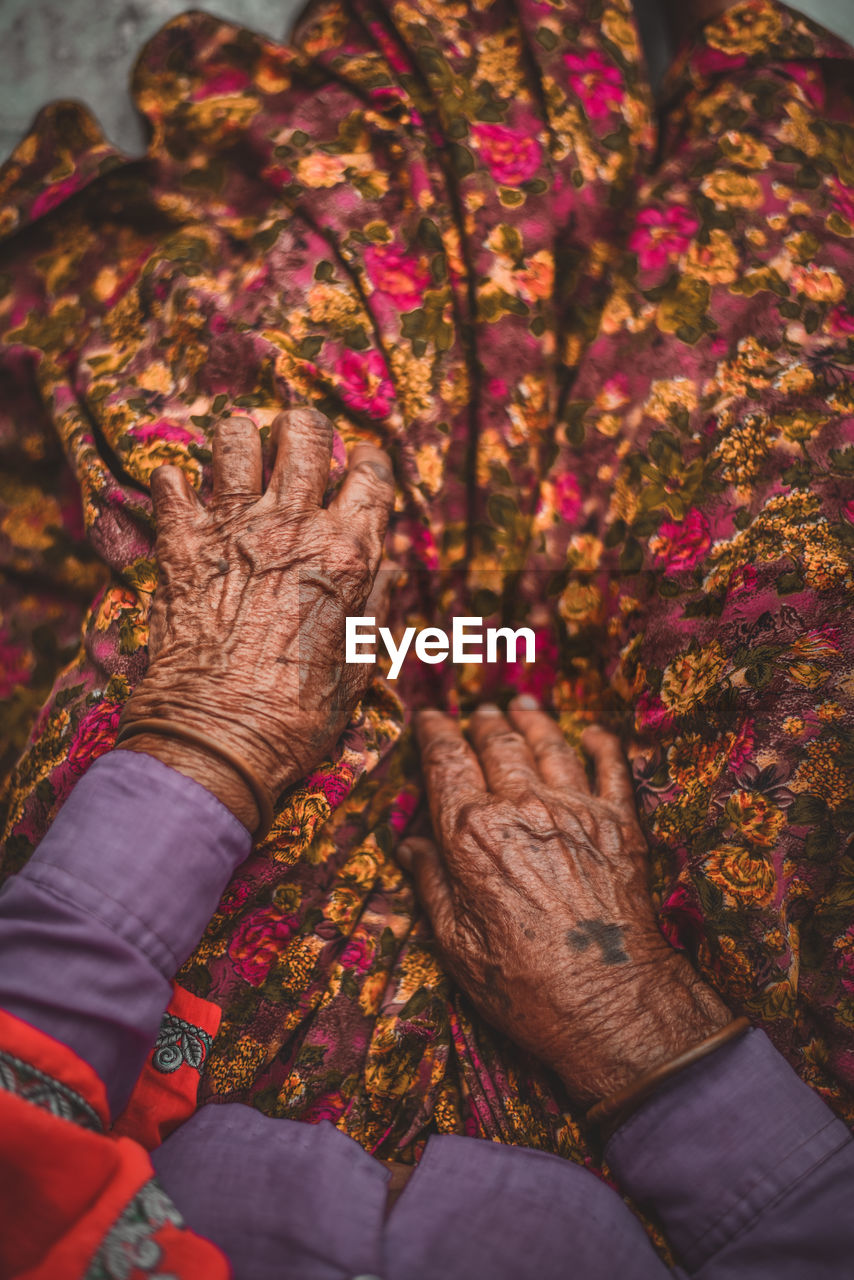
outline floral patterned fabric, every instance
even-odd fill
[[[250,414],[264,437],[281,407],[311,403],[334,420],[336,481],[349,443],[368,438],[390,449],[399,487],[389,550],[403,570],[392,625],[446,625],[456,613],[536,626],[537,665],[407,667],[394,687],[377,680],[332,758],[280,802],[271,834],[238,872],[180,983],[223,1009],[222,1027],[202,1065],[201,1100],[245,1100],[273,1115],[333,1122],[382,1158],[414,1160],[430,1132],[465,1132],[591,1160],[585,1136],[555,1080],[481,1023],[447,981],[393,846],[421,800],[407,717],[420,698],[468,711],[478,697],[528,688],[548,701],[570,735],[596,716],[622,729],[633,760],[662,926],[734,1008],[752,1017],[840,1114],[854,1121],[854,685],[850,620],[854,534],[854,112],[851,49],[771,0],[747,0],[709,28],[672,74],[660,126],[653,111],[628,0],[354,0],[313,5],[288,49],[197,12],[173,20],[141,54],[133,91],[152,128],[146,158],[126,162],[79,106],[48,107],[0,175],[2,373],[0,521],[8,724],[15,735],[65,658],[5,789],[5,873],[22,865],[79,775],[113,742],[123,701],[146,667],[146,614],[156,578],[148,478],[161,461],[176,462],[207,496],[212,427],[224,413]]]

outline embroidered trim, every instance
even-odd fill
[[[84,1280],[126,1280],[137,1270],[155,1280],[180,1280],[172,1273],[155,1271],[163,1256],[163,1247],[152,1238],[160,1228],[167,1223],[183,1229],[185,1224],[182,1217],[155,1179],[151,1179],[142,1187],[117,1220],[104,1239],[85,1274]]]
[[[153,1054],[152,1065],[158,1071],[165,1074],[172,1073],[185,1063],[200,1073],[213,1043],[213,1038],[208,1032],[168,1012],[164,1016],[158,1034]]]
[[[41,1108],[60,1118],[97,1132],[103,1132],[103,1125],[95,1109],[78,1093],[66,1085],[36,1068],[31,1064],[0,1049],[0,1087],[32,1104]]]

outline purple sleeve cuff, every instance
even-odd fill
[[[690,1273],[788,1277],[776,1207],[783,1206],[790,1230],[807,1252],[826,1253],[826,1239],[839,1236],[833,1199],[822,1189],[826,1172],[833,1161],[835,1186],[849,1197],[854,1196],[854,1143],[849,1132],[814,1091],[802,1082],[762,1032],[755,1029],[674,1077],[613,1135],[605,1152],[624,1193],[658,1217],[677,1256]],[[854,1256],[854,1223],[839,1237],[836,1265],[843,1266],[846,1256]],[[730,1258],[719,1273],[713,1261]]]
[[[233,871],[251,850],[251,836],[237,819],[206,789],[153,757],[119,749],[100,758],[79,782],[25,868],[0,890],[0,1006],[67,1044],[96,1070],[106,1084],[114,1114],[122,1108],[153,1041],[170,994],[170,980],[197,943]]]

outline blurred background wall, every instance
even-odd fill
[[[56,98],[76,98],[88,104],[111,140],[132,153],[142,150],[143,131],[128,94],[128,77],[134,60],[145,40],[170,18],[188,8],[209,8],[211,12],[278,39],[284,39],[303,0],[211,0],[211,4],[183,0],[0,0],[0,157],[1,161],[26,131],[37,109]],[[801,0],[797,7],[854,43],[854,0]],[[656,0],[635,0],[653,74],[659,74],[668,58]]]

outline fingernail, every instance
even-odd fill
[[[477,714],[491,716],[501,714],[500,708],[495,704],[487,701],[486,703],[480,704],[476,710]]]
[[[525,693],[518,696],[514,699],[514,705],[521,709],[530,710],[539,710],[539,701],[531,694]]]

